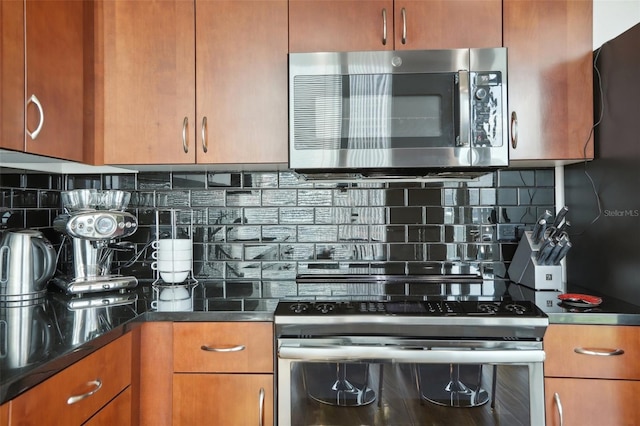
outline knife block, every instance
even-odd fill
[[[508,273],[511,280],[535,290],[563,290],[563,265],[539,265],[536,260],[537,254],[542,245],[532,242],[532,231],[525,231],[520,241],[508,270]]]

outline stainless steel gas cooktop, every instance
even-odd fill
[[[397,336],[484,339],[521,339],[541,340],[548,325],[548,316],[530,301],[497,301],[415,300],[390,300],[388,301],[280,301],[274,313],[276,335],[305,336],[315,337],[322,336],[392,335]]]

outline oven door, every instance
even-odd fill
[[[278,426],[329,425],[422,425],[426,424],[537,425],[544,424],[543,366],[544,352],[534,343],[531,347],[509,348],[500,343],[402,340],[379,338],[377,344],[360,342],[347,338],[329,339],[278,339]]]

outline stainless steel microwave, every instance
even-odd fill
[[[465,170],[503,167],[508,165],[507,56],[506,48],[444,50],[295,53],[289,54],[289,168],[304,173],[358,172],[408,174],[436,169]]]

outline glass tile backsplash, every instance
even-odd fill
[[[145,172],[121,175],[55,175],[0,169],[0,229],[27,227],[40,229],[58,246],[62,238],[51,227],[52,220],[62,212],[60,190],[81,188],[120,189],[133,192],[128,210],[138,217],[139,229],[130,239],[140,251],[156,236],[156,211],[186,210],[193,219],[194,255],[194,275],[199,280],[221,280],[221,296],[235,295],[233,282],[252,282],[257,284],[242,288],[254,297],[308,296],[324,290],[290,283],[299,274],[407,274],[476,273],[488,278],[503,277],[518,243],[498,239],[497,223],[531,225],[545,209],[554,210],[554,169],[495,171],[472,181],[433,183],[410,182],[374,183],[310,183],[289,172]],[[119,272],[153,280],[151,252],[145,253],[130,267]],[[422,294],[426,291],[410,286],[387,286],[385,293]],[[342,285],[329,290],[330,296],[361,292],[357,285]],[[131,253],[119,254],[115,265],[122,265],[131,257]]]

